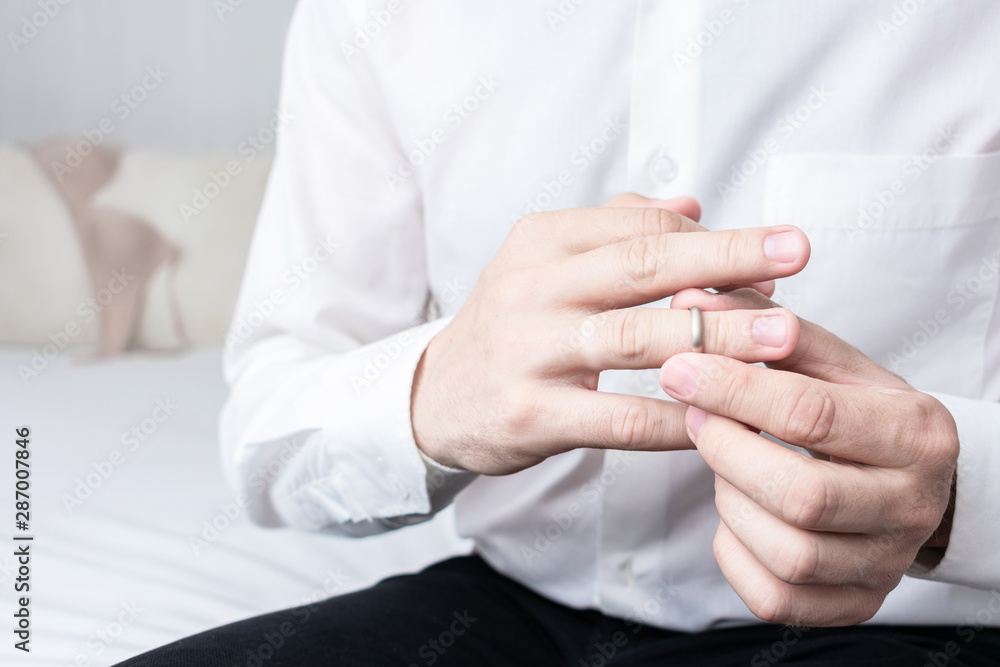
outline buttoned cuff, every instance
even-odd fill
[[[1000,486],[996,482],[1000,473],[1000,404],[929,392],[950,411],[956,422],[960,443],[960,453],[958,457],[955,509],[949,542],[940,561],[933,566],[917,563],[907,572],[910,576],[986,589],[1000,587],[1000,571],[996,566],[996,558],[1000,550],[1000,525],[996,521],[996,514],[1000,507]]]
[[[475,478],[474,474],[428,463],[414,441],[410,410],[412,385],[416,367],[429,342],[451,321],[443,317],[350,352],[324,372],[321,390],[300,408],[320,418],[322,431],[309,439],[298,459],[305,465],[282,476],[277,500],[309,528],[321,530],[333,524],[358,523],[374,521],[393,526],[422,522],[449,504],[456,494]]]

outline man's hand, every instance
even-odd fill
[[[852,625],[871,618],[914,561],[918,551],[939,528],[949,502],[959,446],[955,423],[947,409],[933,398],[918,391],[833,334],[800,319],[797,344],[790,355],[763,368],[713,354],[682,354],[667,360],[661,371],[661,385],[669,395],[691,406],[686,415],[688,432],[707,464],[716,472],[716,503],[721,519],[714,543],[715,556],[724,575],[752,612],[765,621],[808,626]],[[776,307],[769,299],[749,289],[718,296],[701,290],[685,290],[672,300],[674,310],[698,306],[705,311]],[[758,435],[757,429],[816,453],[820,458],[806,457]]]
[[[799,272],[808,260],[808,240],[793,226],[709,232],[673,209],[698,217],[698,204],[689,198],[662,203],[627,194],[600,208],[565,210],[530,216],[517,223],[455,317],[428,345],[415,373],[411,409],[414,438],[424,454],[445,465],[486,474],[509,474],[534,465],[548,457],[579,447],[649,450],[668,450],[693,447],[684,430],[684,406],[655,398],[597,392],[598,376],[604,369],[656,369],[670,356],[691,349],[690,314],[663,308],[631,308],[665,298],[683,288],[753,284],[768,294],[773,290],[772,280]],[[753,340],[754,322],[772,315],[786,319],[789,330],[797,325],[789,312],[736,311],[706,314],[705,350],[749,362],[779,359],[791,353],[795,341]]]

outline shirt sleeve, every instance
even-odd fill
[[[446,505],[475,475],[429,465],[415,445],[410,418],[410,394],[414,371],[426,345],[450,320],[423,321],[428,288],[420,190],[415,176],[389,185],[384,175],[403,154],[364,53],[349,49],[352,22],[338,3],[301,0],[291,24],[286,47],[275,159],[249,254],[244,280],[224,354],[225,375],[231,391],[219,424],[224,470],[252,518],[264,526],[289,526],[348,535],[367,535],[426,520]]]
[[[1000,529],[995,518],[1000,505],[1000,486],[996,481],[1000,476],[1000,404],[931,392],[927,392],[945,405],[956,421],[960,442],[960,451],[957,467],[955,509],[949,542],[940,561],[932,567],[916,565],[908,572],[912,576],[983,589],[1000,589],[1000,569],[996,565],[996,558],[1000,550]]]

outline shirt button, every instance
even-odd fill
[[[651,163],[651,171],[654,177],[659,181],[665,183],[673,180],[677,174],[677,166],[674,160],[663,152],[654,157]]]

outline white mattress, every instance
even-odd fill
[[[356,540],[257,528],[241,513],[198,555],[189,542],[214,520],[223,528],[228,520],[222,508],[235,500],[222,478],[215,423],[225,395],[218,350],[197,351],[180,357],[132,356],[109,361],[78,363],[64,354],[25,386],[16,372],[18,364],[29,364],[30,352],[0,348],[0,451],[7,453],[0,485],[0,514],[11,522],[0,534],[0,583],[4,610],[0,664],[15,666],[109,665],[178,638],[245,617],[364,587],[389,574],[413,570],[469,547],[455,535],[451,513],[444,513],[432,522],[382,536]],[[14,428],[25,425],[31,427],[32,515],[31,611],[32,632],[30,657],[12,647],[13,549],[13,476]],[[116,449],[125,460],[71,513],[64,504],[65,498]],[[150,416],[159,399],[177,404],[176,411],[130,453],[121,436]]]

